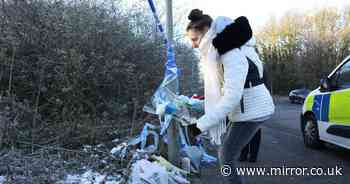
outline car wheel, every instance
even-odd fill
[[[307,116],[304,121],[303,132],[304,143],[306,147],[317,149],[321,148],[323,146],[323,142],[319,139],[319,133],[316,119],[312,116]]]

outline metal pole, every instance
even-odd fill
[[[168,160],[173,164],[176,166],[179,166],[179,162],[178,155],[179,155],[178,146],[177,131],[175,122],[172,122],[170,126],[167,131],[168,141]],[[171,44],[173,43],[173,19],[172,4],[172,0],[166,0],[166,30],[168,42]]]
[[[170,43],[171,42],[173,41],[173,19],[172,4],[172,0],[166,0],[166,29],[167,37]]]

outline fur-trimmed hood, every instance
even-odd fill
[[[251,27],[247,18],[243,16],[236,18],[232,23],[228,24],[226,23],[229,21],[222,21],[228,18],[222,17],[218,17],[214,22],[215,27],[217,34],[215,38],[212,41],[213,46],[217,49],[219,54],[222,55],[231,50],[235,48],[238,48],[246,44],[250,46],[254,46],[255,44],[255,39],[252,40],[253,36],[253,33]],[[223,25],[222,26],[223,23],[227,25]],[[222,28],[224,26],[223,30]]]
[[[218,57],[224,54],[233,49],[238,48],[245,46],[249,47],[248,51],[249,50],[253,50],[256,43],[251,27],[247,18],[243,16],[239,17],[234,20],[228,17],[222,16],[218,16],[212,23],[208,32],[204,35],[200,44],[199,49],[201,54],[201,58],[207,56],[209,48],[213,47],[217,52],[217,56],[208,56],[211,57]],[[201,78],[203,75],[203,69],[202,64],[203,63],[199,62],[199,74]],[[242,50],[248,50],[246,48]]]

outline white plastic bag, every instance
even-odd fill
[[[130,177],[128,181],[128,184],[188,184],[191,183],[180,174],[177,173],[179,172],[170,171],[164,166],[162,164],[155,162],[151,162],[145,159],[143,159],[135,162],[132,167],[132,172]],[[167,165],[166,161],[162,161],[163,164]],[[168,167],[172,168],[171,170],[175,169],[168,165]],[[162,159],[158,159],[159,162]]]
[[[168,174],[165,168],[157,164],[156,164],[144,159],[143,159],[134,163],[132,167],[132,173],[128,182],[130,184],[168,184],[169,178]]]

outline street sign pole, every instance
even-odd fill
[[[167,131],[168,141],[168,159],[170,162],[176,166],[179,166],[179,161],[178,157],[179,153],[178,148],[178,144],[176,126],[175,121],[174,123],[173,121]],[[172,4],[172,0],[166,0],[166,29],[167,37],[169,44],[173,45],[173,17]]]

